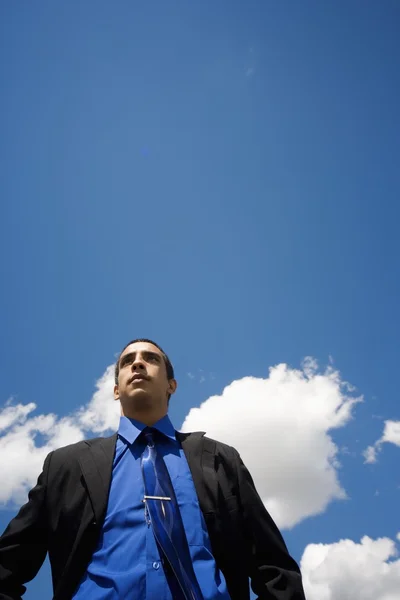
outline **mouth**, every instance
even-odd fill
[[[129,383],[135,384],[133,383],[135,383],[147,381],[149,379],[144,375],[136,375],[131,378]]]

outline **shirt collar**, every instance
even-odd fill
[[[140,434],[147,426],[143,423],[137,420],[122,416],[121,415],[118,432],[119,436],[123,438],[132,446]],[[155,423],[152,427],[156,429],[173,441],[176,441],[175,429],[167,414],[164,417]]]

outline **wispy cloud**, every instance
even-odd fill
[[[192,381],[196,381],[201,384],[208,380],[208,379],[213,380],[215,379],[215,375],[212,373],[208,373],[206,374],[203,369],[198,369],[197,375],[191,372],[188,372],[187,375]]]
[[[400,421],[386,420],[384,424],[384,428],[382,436],[372,445],[366,448],[363,454],[365,459],[365,463],[369,463],[369,464],[377,462],[377,454],[381,451],[383,443],[391,443],[396,445],[400,447]]]

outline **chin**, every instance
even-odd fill
[[[142,400],[151,400],[151,394],[146,390],[139,388],[132,391],[131,392],[127,398],[127,400],[133,401]]]

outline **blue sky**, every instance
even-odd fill
[[[322,373],[330,361],[365,400],[354,407],[351,420],[328,434],[340,450],[338,476],[349,500],[331,502],[320,515],[304,519],[283,533],[292,552],[299,562],[307,544],[333,544],[341,539],[396,538],[400,525],[395,517],[400,491],[397,443],[385,443],[375,464],[364,464],[363,451],[382,436],[385,420],[399,421],[397,373],[399,334],[399,119],[400,59],[398,31],[400,12],[398,2],[236,1],[87,2],[3,3],[0,9],[2,55],[0,109],[0,245],[3,292],[0,297],[1,341],[0,405],[36,403],[34,414],[67,416],[90,401],[97,382],[122,346],[132,337],[151,337],[164,346],[175,366],[180,387],[171,404],[170,416],[178,429],[190,410],[244,377],[268,378],[268,368],[282,363],[299,370],[306,355],[317,359]],[[44,568],[26,592],[28,600],[52,596],[48,568]],[[0,513],[0,529],[4,529],[16,508],[7,503]]]

